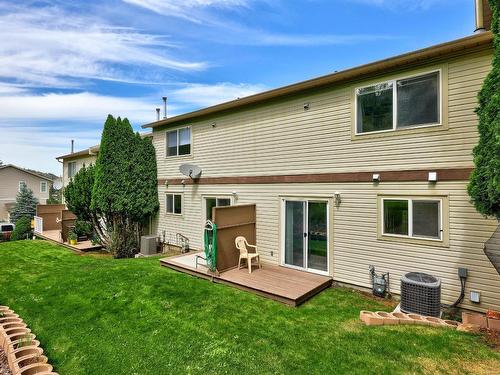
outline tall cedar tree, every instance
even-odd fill
[[[96,162],[95,179],[92,194],[92,209],[99,213],[107,224],[109,234],[108,249],[117,257],[131,257],[136,252],[141,229],[148,219],[157,212],[158,206],[156,168],[156,161],[154,149],[150,140],[142,139],[134,133],[128,120],[119,118],[115,120],[111,115],[107,118],[103,131],[99,154]]]
[[[15,204],[13,208],[10,213],[10,218],[13,223],[16,223],[19,219],[23,217],[27,217],[31,220],[35,216],[37,204],[39,203],[38,199],[35,197],[32,190],[28,188],[24,184],[21,186],[21,190],[17,195]]]
[[[154,216],[158,211],[159,207],[157,188],[157,167],[155,153],[155,149],[149,137],[142,138],[137,132],[134,137],[133,172],[135,176],[132,187],[131,196],[133,197],[131,210],[134,220],[143,225],[147,224],[150,218]]]
[[[99,242],[105,246],[108,244],[108,238],[105,223],[100,218],[99,212],[92,208],[92,195],[96,170],[95,165],[91,164],[87,167],[84,165],[71,180],[66,187],[64,192],[67,208],[77,216],[78,220],[92,223],[93,230],[99,238]]]
[[[484,82],[478,97],[479,105],[476,111],[479,118],[479,141],[473,152],[474,158],[474,167],[468,187],[468,192],[477,211],[486,216],[493,216],[500,220],[500,33],[500,0],[490,0],[490,6],[493,12],[492,29],[494,36],[494,52],[491,70]]]

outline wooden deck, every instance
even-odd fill
[[[100,245],[93,245],[91,241],[83,241],[79,242],[75,245],[71,245],[68,243],[62,241],[59,230],[48,230],[41,233],[35,233],[35,236],[47,240],[57,243],[67,248],[76,252],[82,252],[98,250],[103,247]]]
[[[195,267],[195,258],[197,254],[203,254],[200,252],[160,259],[161,265],[175,270],[231,286],[293,306],[297,306],[306,301],[323,290],[331,286],[333,280],[329,277],[315,274],[274,265],[264,264],[262,269],[258,269],[255,265],[251,274],[248,273],[248,269],[232,269],[216,275],[212,275],[205,266],[201,266]]]

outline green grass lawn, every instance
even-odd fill
[[[249,374],[275,373],[298,374],[367,373],[487,373],[500,368],[500,355],[485,344],[482,337],[445,329],[411,326],[366,327],[358,320],[359,311],[363,309],[373,310],[390,308],[357,292],[339,288],[327,290],[299,308],[294,308],[222,285],[212,283],[160,267],[158,258],[117,260],[106,257],[76,255],[62,248],[43,241],[21,241],[0,244],[0,304],[8,305],[21,315],[37,336],[56,370],[61,374],[222,374],[226,373]]]

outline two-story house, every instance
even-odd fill
[[[0,166],[0,222],[5,221],[9,221],[9,212],[15,203],[17,194],[20,192],[23,185],[32,190],[34,195],[38,200],[40,204],[45,204],[49,198],[50,190],[53,181],[49,178],[10,164]]]
[[[478,91],[491,68],[493,45],[491,32],[483,31],[464,38],[349,69],[144,125],[152,129],[158,167],[158,191],[161,207],[157,222],[157,234],[179,232],[189,237],[193,248],[203,249],[203,223],[210,218],[212,206],[240,204],[257,204],[257,246],[264,262],[331,276],[336,282],[364,288],[370,286],[369,266],[391,274],[393,293],[399,293],[399,278],[409,271],[421,271],[438,276],[442,281],[442,301],[448,303],[454,302],[460,293],[459,266],[469,270],[465,299],[461,306],[475,310],[500,309],[500,276],[483,252],[483,246],[497,228],[499,222],[478,215],[470,201],[466,189],[473,165],[472,150],[478,140],[476,108]],[[178,167],[187,162],[202,168],[202,176],[195,181],[181,174]],[[480,303],[469,301],[470,291],[480,291]]]

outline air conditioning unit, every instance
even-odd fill
[[[439,317],[441,304],[440,300],[441,292],[441,283],[440,279],[428,274],[417,272],[411,272],[404,275],[401,279],[401,302],[400,307],[401,311],[408,313],[415,313],[427,316]]]
[[[141,238],[141,242],[140,251],[142,255],[153,255],[157,253],[157,247],[158,237],[153,235],[148,235],[150,236],[142,236]]]

